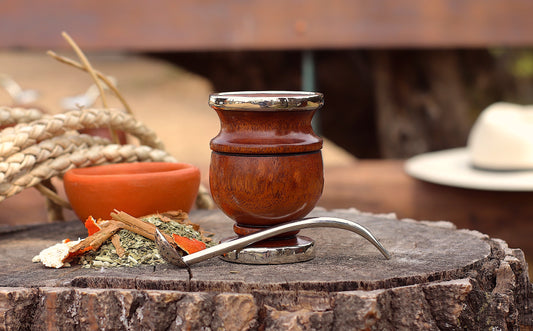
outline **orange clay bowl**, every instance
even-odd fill
[[[144,163],[123,163],[68,170],[64,176],[64,185],[67,196],[74,211],[81,220],[85,220],[89,215],[95,218],[110,219],[110,215],[115,209],[126,212],[136,217],[174,210],[189,212],[192,207],[199,189],[200,179],[200,172],[198,168],[189,164],[181,163],[169,163],[148,162]]]

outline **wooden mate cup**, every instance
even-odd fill
[[[242,237],[271,227],[279,224],[302,219],[314,208],[322,193],[324,183],[322,155],[321,156],[322,139],[314,133],[311,123],[314,113],[323,106],[323,94],[312,92],[263,91],[259,92],[232,92],[211,94],[209,104],[217,113],[220,119],[221,127],[219,134],[211,140],[210,188],[214,201],[224,213],[235,221],[234,230],[237,236]],[[224,259],[234,262],[261,264],[293,263],[314,258],[314,242],[309,238],[297,235],[298,231],[292,231],[255,244],[239,251],[224,255]]]

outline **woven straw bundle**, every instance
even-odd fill
[[[176,159],[166,152],[162,143],[153,131],[123,111],[110,109],[90,109],[76,110],[54,115],[45,115],[35,109],[0,107],[0,126],[15,125],[11,127],[6,127],[0,131],[0,202],[30,187],[35,187],[47,198],[48,214],[49,220],[62,220],[62,208],[70,208],[69,204],[58,196],[50,180],[54,177],[61,178],[68,169],[115,163],[128,162],[176,162]],[[112,143],[109,139],[80,133],[76,130],[102,127],[123,131],[139,139],[139,145],[122,145]],[[203,209],[211,206],[212,202],[206,190],[202,186],[196,204]]]

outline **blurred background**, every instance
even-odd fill
[[[395,212],[399,217],[452,221],[460,227],[474,229],[501,238],[533,255],[533,211],[530,206],[531,192],[490,192],[446,187],[414,180],[403,172],[403,163],[406,158],[422,153],[465,145],[472,124],[483,109],[498,100],[527,104],[533,102],[533,3],[527,0],[495,0],[375,1],[353,0],[225,1],[201,0],[133,2],[124,0],[106,1],[7,1],[0,2],[0,74],[8,75],[24,89],[38,90],[38,97],[27,105],[39,107],[50,113],[60,113],[63,98],[84,93],[92,83],[89,75],[46,56],[49,49],[76,59],[75,55],[60,34],[64,30],[77,42],[97,70],[116,78],[118,87],[131,106],[135,115],[158,133],[170,153],[182,161],[200,166],[206,185],[210,151],[208,142],[219,131],[218,117],[207,105],[208,94],[214,91],[249,90],[315,90],[325,93],[326,106],[317,114],[315,128],[325,139],[326,187],[320,205],[329,208],[353,208],[376,213]],[[43,201],[32,197],[13,197],[0,204],[0,224],[41,222],[46,212],[37,206]],[[13,105],[13,98],[2,90],[0,96],[1,105]],[[28,214],[32,202],[36,214]]]

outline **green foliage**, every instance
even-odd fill
[[[533,51],[521,51],[517,56],[515,60],[513,65],[512,70],[513,75],[519,78],[526,78],[533,77]]]

